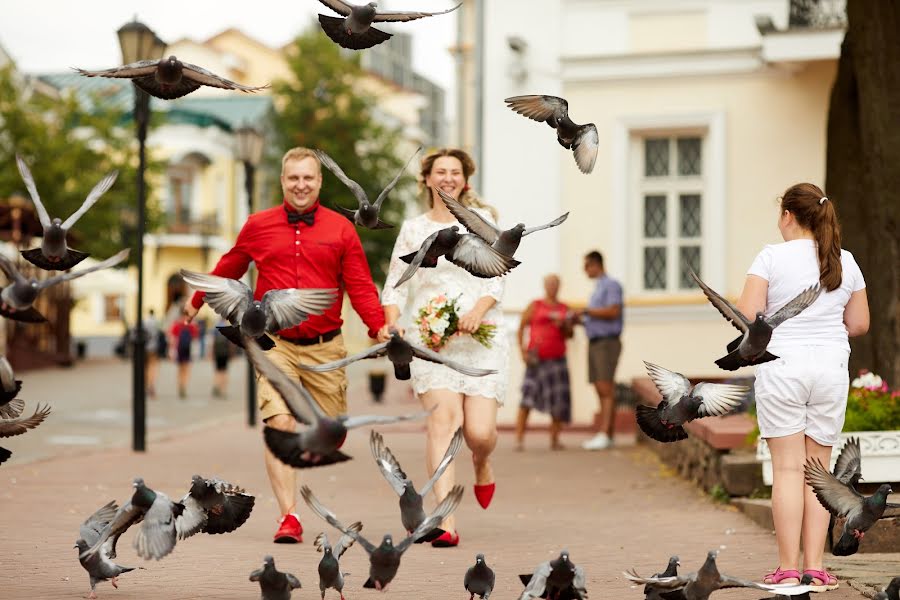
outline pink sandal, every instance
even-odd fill
[[[764,583],[769,584],[779,584],[786,579],[795,579],[800,580],[801,576],[798,570],[791,569],[787,570],[783,570],[779,567],[774,571],[764,576]]]
[[[810,586],[811,591],[827,591],[837,589],[839,586],[837,579],[825,570],[818,570],[806,569],[804,571],[804,575],[808,575],[814,579],[823,583],[817,584],[813,582]]]

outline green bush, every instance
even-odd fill
[[[845,423],[843,431],[879,431],[900,429],[900,394],[886,390],[871,390],[863,388],[851,388],[848,399]]]

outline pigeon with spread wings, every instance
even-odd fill
[[[44,421],[51,411],[50,406],[41,407],[39,403],[34,413],[31,417],[24,418],[0,419],[0,438],[12,437],[24,434],[28,431],[34,429]],[[12,452],[4,448],[0,447],[0,465],[11,457]]]
[[[255,497],[247,493],[244,489],[217,478],[208,479],[194,474],[188,493],[179,502],[184,508],[181,514],[176,520],[176,530],[179,540],[187,538],[197,533],[222,534],[234,531],[247,521],[255,504]]]
[[[318,551],[324,554],[318,565],[319,586],[323,599],[327,588],[332,588],[338,591],[342,600],[344,600],[343,591],[345,573],[341,572],[339,561],[344,552],[352,546],[355,540],[349,533],[342,534],[337,543],[332,547],[324,531],[315,538],[314,545]],[[358,533],[362,528],[362,524],[356,521],[348,529]]]
[[[249,580],[260,584],[262,600],[289,600],[294,589],[298,589],[302,587],[298,578],[291,573],[281,572],[276,569],[274,559],[271,555],[264,557],[264,564],[262,568],[254,571],[249,575]]]
[[[342,17],[336,17],[319,14],[318,18],[323,30],[329,38],[342,47],[355,50],[365,49],[380,44],[393,36],[372,26],[373,23],[389,22],[405,22],[448,13],[460,7],[461,3],[448,10],[436,12],[402,11],[383,11],[378,9],[377,2],[369,2],[363,5],[357,5],[341,0],[319,0]]]
[[[0,356],[0,417],[5,419],[18,417],[24,408],[24,401],[16,397],[22,386],[22,381],[16,379],[14,371],[6,356]]]
[[[862,479],[861,464],[861,449],[858,437],[850,437],[843,446],[836,460],[832,473],[838,481],[855,489],[858,482]],[[831,513],[827,533],[827,543],[830,550],[840,552],[847,544],[836,546],[833,535],[835,516]],[[848,538],[843,536],[839,542],[847,542]],[[850,543],[858,543],[854,538],[849,538],[854,541]]]
[[[86,551],[97,542],[103,530],[115,516],[118,508],[115,501],[110,501],[90,516],[80,527],[79,532],[80,536],[73,547],[79,550],[79,562],[89,575],[91,591],[87,598],[94,600],[97,596],[95,590],[96,584],[108,580],[114,588],[118,588],[117,577],[122,574],[136,569],[131,567],[124,567],[113,562],[108,555],[112,540],[107,540],[102,548],[96,553],[82,557],[81,553]]]
[[[587,598],[585,576],[583,568],[572,563],[567,550],[563,550],[557,558],[540,564],[532,574],[520,575],[520,580],[526,586],[518,600],[531,600],[537,598],[582,600]]]

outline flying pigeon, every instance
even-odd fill
[[[115,182],[118,172],[113,171],[101,180],[91,191],[79,209],[64,221],[58,218],[50,218],[41,200],[31,173],[27,165],[21,157],[17,155],[16,160],[19,171],[34,204],[43,230],[41,248],[20,251],[24,258],[41,269],[65,271],[71,268],[89,256],[89,254],[69,248],[66,241],[66,237],[69,230]]]
[[[450,9],[438,12],[422,12],[412,11],[402,12],[377,10],[377,2],[369,2],[363,5],[357,5],[341,0],[320,0],[320,2],[343,17],[341,18],[319,14],[318,18],[323,30],[329,38],[342,47],[349,49],[358,50],[369,48],[381,43],[392,37],[392,35],[370,26],[374,23],[387,22],[405,22],[448,13],[460,7],[461,3]]]
[[[597,158],[599,143],[598,133],[595,124],[578,125],[569,118],[567,100],[558,97],[545,95],[525,95],[508,98],[504,100],[512,110],[530,119],[541,122],[545,122],[557,131],[557,140],[561,146],[574,152],[575,161],[580,171],[586,174],[591,173]]]
[[[15,379],[15,374],[11,365],[5,356],[0,356],[0,417],[5,419],[18,417],[24,408],[24,400],[16,398],[22,386],[22,381]]]
[[[7,277],[10,283],[0,291],[0,315],[13,320],[37,323],[46,321],[45,317],[33,307],[33,303],[41,291],[58,284],[75,279],[96,271],[112,267],[124,261],[128,256],[130,250],[126,249],[107,259],[91,267],[75,272],[64,273],[41,281],[25,278],[10,260],[4,256],[0,255],[0,268]]]
[[[873,597],[873,600],[900,600],[900,577],[894,577],[891,581],[884,589]]]
[[[459,234],[459,227],[454,225],[440,230],[432,234],[423,241],[419,249],[399,258],[410,265],[394,285],[395,289],[413,276],[418,268],[432,268],[437,266],[438,260],[441,256],[475,276],[482,278],[491,278],[505,275],[520,262],[493,249],[484,239],[474,234]]]
[[[83,568],[88,572],[91,589],[88,599],[96,599],[95,584],[108,580],[117,589],[117,577],[122,574],[136,569],[131,567],[124,567],[111,561],[108,554],[111,543],[110,539],[97,552],[84,557],[79,557],[79,561]],[[114,501],[110,501],[90,516],[80,527],[79,532],[80,536],[73,547],[78,549],[80,554],[85,552],[98,541],[102,531],[116,515],[118,507]]]
[[[644,361],[647,371],[663,398],[655,408],[640,404],[636,405],[636,415],[638,423],[644,433],[653,439],[662,442],[673,442],[686,439],[688,435],[682,424],[704,417],[726,415],[737,407],[750,389],[745,386],[702,382],[692,386],[689,380],[682,374],[668,370],[657,365]]]
[[[370,432],[370,450],[382,474],[399,497],[402,525],[409,535],[416,530],[421,523],[428,519],[423,507],[424,499],[460,450],[463,439],[462,427],[455,432],[444,455],[431,478],[425,483],[420,492],[416,490],[413,483],[404,472],[389,448],[385,445],[381,434],[375,431]],[[435,528],[425,536],[416,540],[415,543],[430,542],[445,533],[441,528]]]
[[[437,189],[438,194],[453,216],[470,232],[482,238],[496,250],[506,256],[513,257],[523,237],[537,231],[554,227],[563,223],[568,217],[568,212],[548,223],[536,227],[526,228],[524,224],[520,223],[508,230],[503,230],[474,211],[465,206],[442,190]]]
[[[182,514],[177,518],[175,523],[178,539],[185,539],[197,533],[219,534],[232,532],[242,525],[249,517],[255,502],[255,497],[246,493],[243,489],[217,478],[209,479],[194,474],[189,492],[179,502],[184,508]]]
[[[324,166],[326,167],[348,187],[358,201],[358,210],[352,210],[336,205],[338,211],[351,219],[356,225],[370,229],[380,229],[393,228],[394,226],[380,220],[379,212],[384,201],[396,185],[412,160],[422,149],[421,145],[416,152],[383,191],[379,194],[374,203],[370,203],[367,195],[360,185],[348,177],[332,158],[320,150],[315,150],[316,155]]]
[[[495,580],[495,572],[486,564],[484,555],[480,553],[476,555],[475,564],[467,569],[464,579],[464,586],[466,591],[470,593],[470,600],[474,600],[476,594],[483,600],[488,600],[494,588]]]
[[[11,437],[21,435],[41,424],[50,413],[52,409],[48,406],[41,407],[39,403],[33,415],[27,418],[5,419],[0,420],[0,438]]]
[[[857,484],[861,478],[861,451],[858,437],[850,437],[843,446],[836,460],[832,473],[838,481],[855,489]],[[834,527],[835,519],[834,515],[830,515],[829,525],[827,533],[829,549],[834,549],[833,531]]]
[[[570,561],[568,551],[564,549],[556,559],[539,564],[533,574],[520,575],[520,580],[526,586],[518,600],[527,600],[546,597],[551,600],[582,600],[587,598],[587,592],[585,586],[585,575],[582,567],[577,566]]]
[[[269,87],[269,85],[257,87],[245,86],[219,76],[196,65],[180,61],[174,55],[157,60],[144,60],[114,68],[99,71],[75,70],[82,75],[90,77],[121,78],[131,79],[134,85],[156,98],[170,100],[182,97],[204,86],[247,92],[255,92]]]
[[[774,329],[786,320],[797,315],[814,303],[821,293],[821,289],[818,283],[804,290],[770,317],[766,318],[763,312],[758,312],[754,321],[748,320],[735,306],[709,287],[691,269],[690,274],[716,309],[741,332],[740,336],[727,345],[728,354],[714,362],[722,369],[732,371],[744,366],[761,364],[779,358],[766,351]]]
[[[342,534],[337,544],[332,548],[325,533],[323,532],[315,538],[314,545],[318,551],[324,554],[318,565],[319,585],[323,600],[325,595],[325,589],[332,588],[339,592],[341,600],[345,600],[342,591],[344,584],[344,574],[340,569],[339,560],[345,551],[352,546],[355,540],[350,534]],[[358,533],[362,528],[362,523],[356,522],[347,529]]]
[[[265,351],[274,347],[274,342],[267,334],[293,327],[307,320],[310,315],[320,315],[333,305],[337,297],[337,289],[277,289],[267,291],[259,301],[255,300],[251,289],[238,280],[189,271],[182,269],[179,274],[190,287],[206,293],[204,299],[215,312],[230,322],[232,326],[221,326],[217,328],[227,339],[239,346],[243,346],[242,336],[252,336]]]
[[[879,519],[899,515],[894,510],[885,515],[886,509],[900,509],[900,504],[887,503],[887,497],[893,490],[889,484],[882,484],[872,496],[864,497],[850,485],[842,483],[833,475],[816,459],[807,459],[805,467],[805,477],[807,484],[811,486],[821,504],[834,516],[846,518],[841,537],[832,550],[832,554],[842,556],[854,554],[865,534]]]
[[[682,590],[685,600],[707,600],[712,593],[721,589],[732,588],[750,588],[763,590],[772,594],[780,594],[788,596],[793,596],[808,593],[811,588],[807,585],[779,584],[760,584],[735,578],[720,574],[716,564],[717,551],[710,551],[705,562],[699,570],[682,576],[644,578],[640,576],[633,570],[624,574],[627,579],[638,584],[649,585],[651,589],[662,591]]]
[[[369,578],[362,587],[384,591],[396,575],[399,568],[402,555],[412,544],[416,540],[432,530],[457,508],[463,493],[463,487],[457,484],[437,507],[432,515],[427,519],[410,535],[394,546],[391,534],[385,534],[380,545],[376,547],[357,532],[342,525],[335,514],[321,504],[308,486],[301,487],[301,495],[314,512],[338,530],[353,537],[366,551],[370,556]]]
[[[293,590],[301,588],[301,582],[292,573],[284,573],[277,570],[272,556],[265,556],[263,568],[253,571],[248,578],[252,582],[259,582],[262,593],[261,600],[289,600]]]
[[[298,364],[299,369],[317,372],[326,372],[344,367],[359,360],[387,356],[394,366],[395,377],[399,380],[409,380],[411,376],[410,365],[413,358],[417,358],[444,365],[466,375],[478,377],[496,373],[496,370],[485,369],[470,367],[444,357],[438,353],[426,348],[412,345],[408,342],[396,331],[392,331],[390,340],[372,346],[363,352],[329,363],[318,365],[310,365]]]
[[[291,379],[268,359],[255,344],[247,344],[247,355],[259,372],[282,397],[295,419],[310,427],[298,433],[284,431],[266,426],[263,432],[266,443],[271,452],[285,464],[298,468],[308,468],[322,466],[350,460],[351,457],[339,451],[350,429],[373,424],[385,424],[424,418],[431,411],[423,411],[403,416],[357,416],[341,415],[333,418],[326,415],[317,402],[300,382]]]
[[[644,587],[645,600],[685,600],[683,592],[679,589],[674,591],[666,592],[662,592],[648,584]],[[673,577],[677,576],[677,569],[680,564],[679,556],[671,556],[664,572],[653,575],[654,578],[658,578]]]

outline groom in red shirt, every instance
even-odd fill
[[[321,373],[299,370],[297,364],[322,364],[347,356],[340,330],[343,292],[347,292],[353,307],[368,327],[369,336],[386,342],[386,334],[378,335],[385,322],[383,311],[358,234],[351,221],[318,203],[322,183],[321,164],[313,152],[305,148],[293,148],[283,156],[281,179],[283,204],[251,215],[239,233],[234,247],[220,259],[211,274],[238,280],[253,260],[259,272],[254,297],[260,299],[267,290],[293,288],[338,288],[341,292],[333,306],[321,315],[314,315],[299,326],[281,331],[273,339],[276,345],[266,356],[283,371],[300,380],[328,415],[334,416],[346,412],[347,379],[344,369]],[[266,447],[265,454],[266,469],[282,515],[274,541],[278,543],[297,543],[302,541],[302,527],[295,512],[297,481],[295,469],[280,462]],[[297,424],[283,400],[264,378],[259,380],[258,403],[262,420],[271,428],[294,432]],[[203,293],[197,292],[185,308],[186,321],[193,319],[203,302]]]

